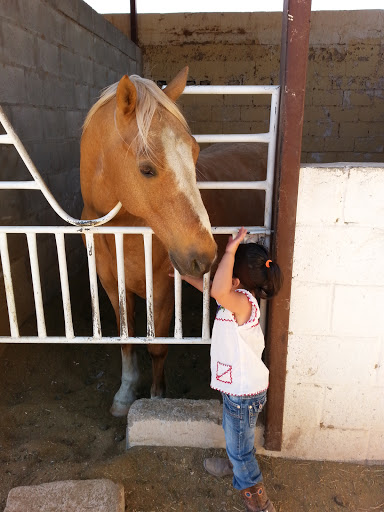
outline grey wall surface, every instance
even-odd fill
[[[70,215],[79,218],[82,208],[79,174],[79,146],[82,124],[88,110],[97,99],[102,89],[118,80],[124,74],[141,73],[141,52],[128,38],[81,0],[0,0],[0,102],[36,166],[59,203]],[[39,191],[0,191],[0,224],[5,225],[54,225],[63,224]],[[16,290],[23,289],[16,297],[18,319],[21,324],[33,311],[33,301],[28,279],[30,272],[25,236],[9,237],[12,274]],[[48,299],[58,292],[57,259],[52,237],[37,236],[44,298]],[[29,180],[30,176],[13,146],[0,146],[0,180]],[[85,252],[80,237],[67,237],[67,252],[70,274],[76,273],[85,260]],[[3,285],[0,278],[0,334],[8,330],[8,323]]]

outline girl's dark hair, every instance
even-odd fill
[[[244,287],[255,294],[256,298],[269,299],[278,293],[283,283],[283,275],[278,265],[274,262],[269,262],[269,268],[265,265],[270,258],[267,250],[263,245],[255,243],[249,243],[247,244],[240,244],[236,252],[233,272],[233,276],[238,278]]]

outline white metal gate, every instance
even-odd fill
[[[62,209],[47,187],[0,106],[0,120],[7,134],[0,135],[0,143],[14,145],[33,178],[29,181],[0,182],[0,189],[17,189],[40,190],[57,214],[71,226],[0,226],[0,249],[11,336],[0,336],[0,343],[87,343],[118,344],[122,342],[137,343],[210,344],[209,305],[209,274],[204,275],[204,286],[202,312],[203,318],[201,338],[183,337],[182,318],[182,282],[179,274],[175,271],[175,320],[174,337],[156,338],[153,314],[152,243],[152,228],[122,227],[108,227],[102,226],[116,215],[122,206],[120,202],[105,217],[86,221],[73,218]],[[272,203],[273,185],[279,99],[279,86],[187,86],[183,94],[250,95],[270,95],[271,101],[269,128],[268,133],[254,134],[235,134],[195,135],[197,142],[204,143],[231,142],[260,142],[268,145],[267,175],[265,181],[233,182],[198,182],[199,189],[232,189],[265,190],[264,226],[247,226],[248,231],[254,235],[268,238],[271,233]],[[120,337],[102,337],[94,244],[94,234],[115,234],[118,281],[120,317]],[[128,337],[128,331],[125,287],[123,237],[133,234],[142,234],[145,252],[146,283],[147,337]],[[88,336],[75,336],[73,324],[65,246],[65,234],[84,234],[86,239],[92,312],[93,333]],[[37,234],[48,233],[55,235],[58,259],[65,328],[65,336],[47,336],[37,251]],[[23,234],[27,237],[37,324],[37,336],[20,336],[8,247],[7,234]],[[235,234],[240,226],[212,227],[213,234]],[[262,305],[262,326],[265,318],[265,305]]]

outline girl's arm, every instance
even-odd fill
[[[182,280],[183,280],[190,284],[200,291],[203,292],[203,278],[198,278],[190,276],[181,276]]]
[[[190,276],[184,275],[182,275],[180,276],[182,280],[187,282],[193,286],[200,291],[203,292],[203,278],[198,278]],[[170,277],[174,277],[174,273],[172,272],[168,274]]]
[[[211,291],[211,296],[215,298],[220,305],[234,313],[237,322],[240,326],[249,319],[252,311],[252,307],[247,297],[243,294],[235,292],[235,289],[239,286],[240,282],[238,278],[233,278],[233,269],[235,258],[235,254],[239,245],[244,238],[247,232],[245,228],[241,228],[234,239],[230,238],[226,247],[226,251],[219,265],[213,280]]]

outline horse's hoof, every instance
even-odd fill
[[[130,408],[131,404],[127,404],[117,403],[114,402],[111,407],[110,410],[111,415],[115,417],[122,417],[127,416],[128,413]]]

